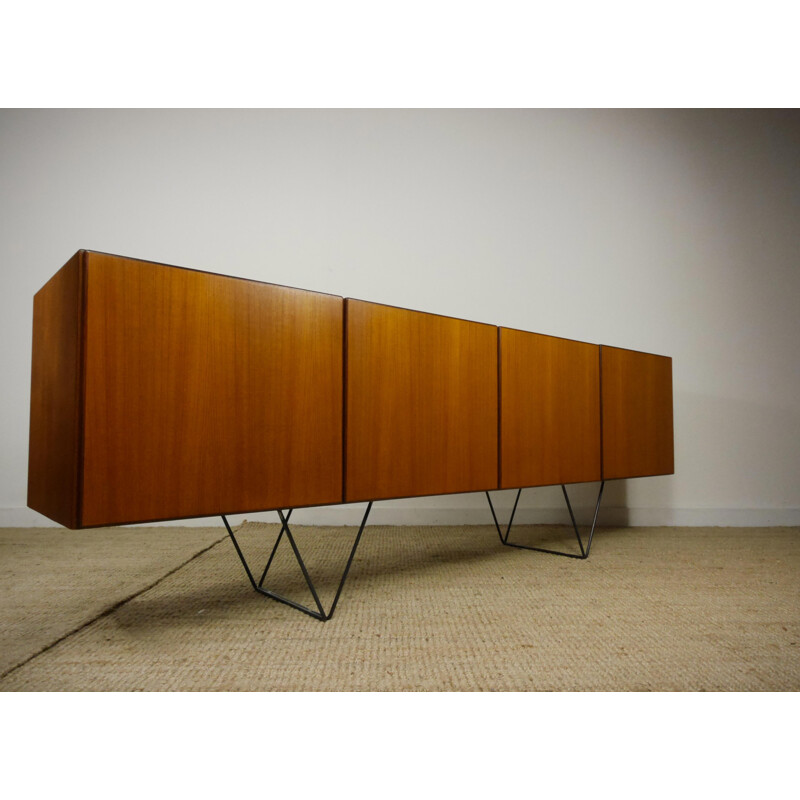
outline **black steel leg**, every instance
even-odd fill
[[[596,526],[604,485],[604,480],[600,486],[591,528],[586,547],[584,547],[565,486],[561,486],[580,550],[580,554],[570,553],[548,549],[513,543],[508,541],[512,524],[522,490],[519,488],[515,501],[505,534],[504,535],[499,523],[488,490],[486,493],[495,526],[502,544],[507,546],[558,555],[571,558],[584,559],[588,558]]]
[[[258,588],[262,587],[268,570],[271,565],[278,547],[282,539],[285,527],[291,517],[292,509],[289,509],[285,519],[281,518],[282,526],[278,537],[258,583]]]
[[[326,621],[332,618],[338,602],[366,524],[373,502],[369,502],[366,509],[342,576],[334,599],[329,612],[326,613],[297,546],[288,523],[292,512],[291,508],[286,514],[281,510],[277,510],[282,524],[280,532],[260,579],[256,582],[226,517],[222,514],[222,519],[251,584],[254,590],[270,598],[290,606],[321,621]],[[263,589],[263,584],[284,533],[285,533],[316,605],[316,611],[268,589]]]

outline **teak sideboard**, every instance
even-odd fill
[[[671,358],[319,293],[80,249],[34,297],[28,505],[69,529],[221,515],[241,557],[241,552],[224,515],[278,509],[282,528],[307,574],[287,523],[291,508],[366,501],[395,498],[553,485],[572,484],[613,479],[669,474],[674,471]],[[245,563],[253,588],[287,603],[258,584]],[[318,608],[311,615],[327,620],[307,575]],[[491,508],[503,544],[510,544],[498,523]],[[582,557],[588,555],[576,527]]]

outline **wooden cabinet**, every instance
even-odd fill
[[[34,297],[28,506],[71,528],[119,524],[360,501],[655,475],[673,473],[672,376],[669,358],[328,295],[89,251],[79,251]]]
[[[50,409],[41,401],[32,404],[29,505],[71,528],[340,502],[342,498],[342,400],[343,300],[338,297],[91,252],[81,252],[35,298],[33,395],[49,397]],[[62,433],[51,409],[68,424]],[[48,343],[51,328],[63,337]],[[68,370],[68,380],[55,372]]]
[[[501,463],[500,488],[514,488],[601,480],[600,410],[600,350],[596,345],[523,331],[500,328]]]
[[[672,371],[672,358],[602,345],[601,352],[603,428],[603,478],[610,479],[670,474],[674,472]]]
[[[349,299],[346,303],[347,331],[346,360],[346,462],[345,497],[349,501],[475,491],[496,488],[498,456],[497,327],[488,325]]]

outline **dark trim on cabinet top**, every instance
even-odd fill
[[[602,344],[598,346],[602,347],[600,348],[606,347],[610,349],[622,350],[634,353],[669,359],[671,362],[673,357],[647,351],[635,350],[637,349],[623,347],[612,345]]]
[[[498,326],[502,332],[502,330],[506,330],[512,332],[531,334],[553,339],[557,339],[565,341],[584,344],[592,346],[601,346],[594,342],[590,342],[563,336],[548,334],[537,331],[533,331],[506,326]]]
[[[442,319],[453,320],[482,326],[498,328],[496,324],[490,323],[427,311],[405,307],[398,306],[374,301],[348,297],[345,299],[361,303],[417,314],[421,314]]]
[[[221,273],[211,270],[205,270],[169,264],[162,262],[93,250],[80,250],[79,253],[91,254],[147,264],[175,269],[250,283],[261,284],[277,288],[332,297],[344,300],[343,296],[328,292],[314,290],[272,282]]]

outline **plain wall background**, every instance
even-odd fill
[[[78,248],[93,249],[673,356],[676,475],[609,483],[601,522],[640,524],[800,525],[800,114],[790,111],[14,111],[0,111],[0,339],[3,386],[0,398],[0,525],[52,524],[26,507],[32,296]],[[482,494],[383,502],[375,506],[375,522],[491,522]],[[525,491],[520,520],[564,519],[558,488]],[[355,521],[360,506],[299,512],[297,522]],[[576,502],[586,511],[598,486],[574,487]]]

